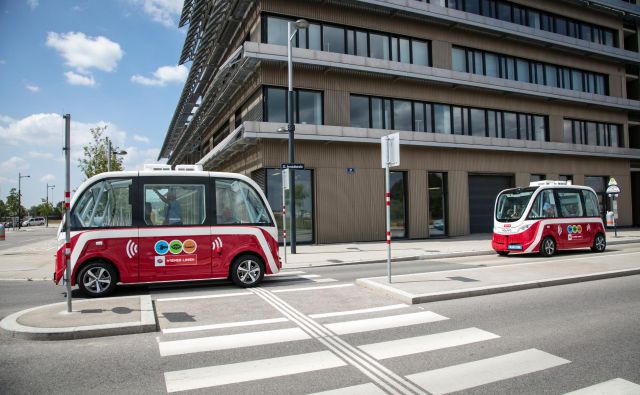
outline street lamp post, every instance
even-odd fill
[[[288,134],[288,149],[289,163],[294,163],[295,158],[294,139],[294,134],[295,128],[294,124],[293,109],[294,94],[293,89],[293,76],[292,53],[292,41],[299,29],[306,29],[309,24],[305,19],[300,19],[294,22],[288,22],[288,40],[287,44],[288,66],[288,95],[287,116],[288,122],[287,126]],[[296,254],[296,222],[295,199],[295,171],[289,168],[289,188],[290,200],[291,228],[290,245],[292,254]]]
[[[18,227],[20,230],[22,222],[21,217],[21,179],[24,178],[30,178],[30,175],[21,175],[21,173],[19,173],[19,182],[18,201]]]
[[[53,190],[55,187],[55,185],[49,185],[47,182],[46,187],[46,214],[45,218],[46,222],[46,227],[48,227],[49,205],[48,196],[48,192],[50,188],[53,192]],[[52,197],[53,199],[53,195],[52,193]]]
[[[112,164],[112,156],[117,155],[126,155],[127,153],[125,150],[113,151],[111,141],[108,137],[106,137],[107,153],[107,171],[111,172]]]

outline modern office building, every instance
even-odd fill
[[[611,206],[603,191],[612,176],[623,191],[618,200],[619,226],[640,225],[640,5],[619,0],[421,0],[185,0],[180,25],[189,25],[180,63],[191,62],[190,72],[159,156],[171,164],[202,163],[205,169],[246,173],[263,187],[275,212],[281,210],[281,163],[287,163],[287,135],[277,131],[286,126],[287,86],[287,22],[304,18],[310,25],[293,38],[295,162],[305,164],[305,170],[296,172],[297,242],[322,243],[385,240],[384,171],[381,166],[380,137],[398,130],[401,138],[401,165],[391,170],[393,237],[417,239],[492,231],[492,208],[497,192],[504,188],[528,185],[531,180],[562,179],[592,186],[600,195],[603,212]]]

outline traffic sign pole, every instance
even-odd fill
[[[385,193],[386,215],[386,232],[387,254],[387,262],[388,282],[391,283],[392,282],[391,277],[391,236],[390,213],[390,174],[389,165],[388,162],[385,168]]]
[[[65,145],[63,149],[65,153],[65,232],[65,274],[67,310],[68,314],[72,312],[71,281],[71,252],[70,229],[70,114],[66,114],[62,117],[65,119]]]
[[[288,169],[282,169],[282,212],[283,234],[283,242],[284,260],[284,264],[287,265],[287,253],[286,249],[287,245],[286,222],[286,191],[288,188],[289,183],[288,180],[288,173],[289,173]]]

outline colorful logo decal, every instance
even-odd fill
[[[165,259],[167,258],[164,256],[156,256],[154,262],[156,267],[164,267],[166,262]]]
[[[189,254],[193,254],[196,250],[197,248],[197,244],[194,240],[190,239],[188,239],[183,242],[182,249],[185,253]]]
[[[582,226],[580,225],[571,225],[567,226],[567,232],[570,234],[578,234],[582,232]]]
[[[155,251],[158,255],[163,255],[167,253],[169,250],[169,245],[166,241],[162,240],[160,240],[155,243],[154,249]]]
[[[181,251],[182,253],[183,244],[181,241],[177,240],[174,240],[169,243],[169,251],[173,254],[179,254]]]

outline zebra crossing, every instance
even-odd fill
[[[255,392],[269,380],[273,385],[296,376],[301,383],[307,375],[351,369],[355,385],[337,386],[328,380],[321,391],[283,388],[282,393],[352,394],[442,394],[473,389],[483,385],[525,376],[571,364],[571,360],[534,348],[529,348],[497,355],[490,352],[486,358],[473,358],[458,364],[415,372],[405,372],[389,368],[384,362],[395,359],[414,357],[435,351],[486,343],[489,347],[502,339],[500,335],[475,327],[465,327],[423,335],[396,338],[395,333],[402,333],[402,329],[456,322],[455,318],[446,317],[438,313],[401,304],[386,305],[341,311],[305,314],[279,295],[278,289],[256,288],[247,291],[219,294],[215,301],[225,298],[252,297],[253,303],[257,300],[279,313],[279,317],[162,329],[158,342],[160,357],[167,361],[197,355],[207,356],[206,361],[215,361],[217,353],[226,352],[224,363],[206,363],[202,366],[164,371],[166,390],[170,393],[193,390],[221,393]],[[618,378],[601,383],[594,383],[573,393],[583,395],[599,393],[616,394],[640,394],[640,385]],[[261,354],[254,358],[250,351],[287,344],[287,350],[299,350],[282,355]],[[360,344],[355,340],[357,336],[368,333],[387,334],[393,339]],[[304,344],[313,344],[312,349],[305,352]],[[327,286],[315,286],[314,290],[322,289],[327,293]],[[229,355],[238,356],[238,361],[229,361]],[[240,332],[224,333],[219,331],[231,329]],[[250,389],[243,390],[243,385],[251,385]]]

